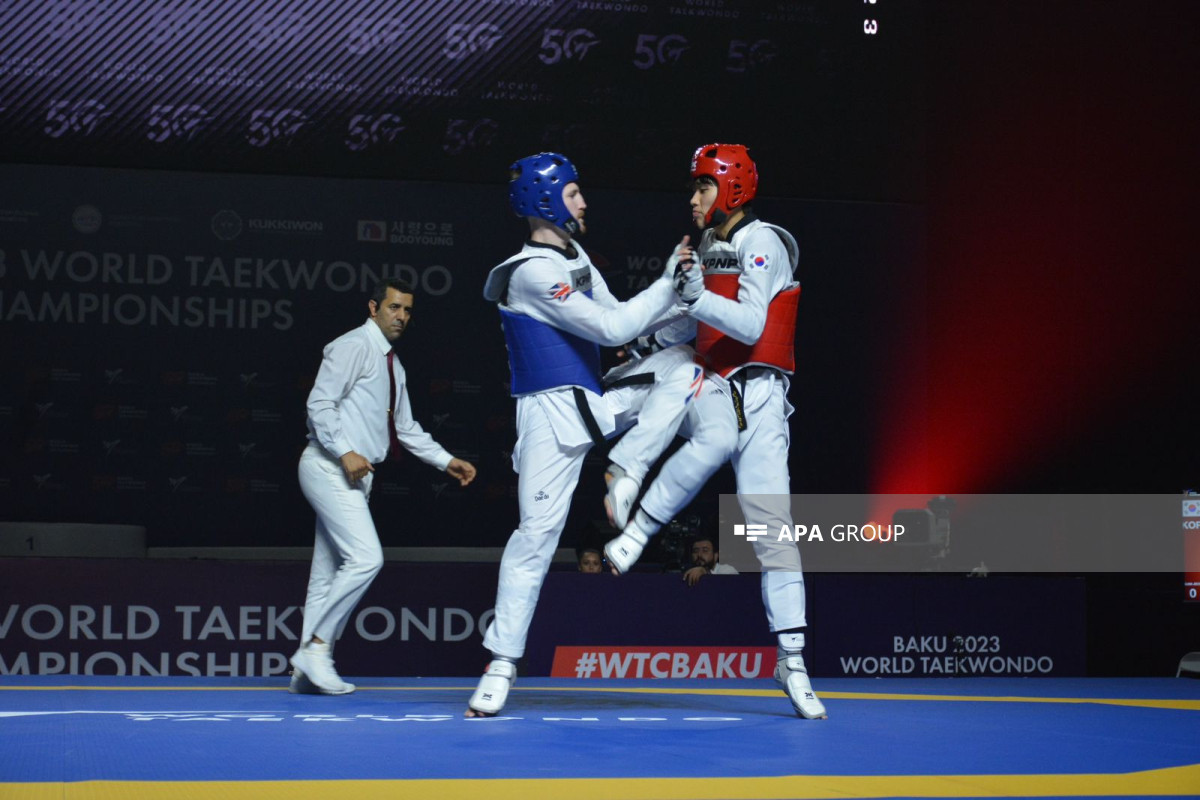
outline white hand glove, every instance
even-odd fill
[[[678,296],[685,304],[690,305],[694,303],[704,291],[704,282],[700,265],[692,261],[678,263],[674,275],[674,287]]]
[[[663,273],[661,277],[671,280],[675,279],[676,270],[680,260],[682,251],[687,248],[690,238],[689,236],[685,235],[666,260]],[[689,259],[692,253],[689,249]]]
[[[680,253],[684,245],[679,245],[673,250],[671,254],[666,260],[662,276],[670,280],[674,280],[680,259]]]

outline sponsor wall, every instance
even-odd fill
[[[0,558],[0,674],[86,674],[240,676],[284,675],[299,635],[307,564],[300,562],[253,562]],[[1072,676],[1085,674],[1084,588],[1082,579],[1050,577],[825,574],[809,576],[810,642],[805,654],[814,677]],[[774,663],[773,639],[766,629],[757,575],[711,576],[689,589],[676,574],[634,573],[620,578],[555,570],[548,575],[530,633],[523,674],[586,678],[741,678],[770,676]],[[490,620],[496,580],[495,565],[394,563],[389,563],[363,599],[336,649],[343,674],[371,676],[474,676],[487,661],[481,635]]]
[[[10,0],[0,5],[6,47],[0,57],[0,136],[8,161],[457,181],[497,177],[514,158],[543,148],[566,151],[610,187],[656,188],[675,185],[697,139],[747,141],[774,165],[788,194],[846,199],[921,199],[924,157],[924,16],[922,3],[856,4],[833,0],[673,0],[653,3],[618,0],[459,0],[391,5],[365,0],[296,0],[283,5],[264,0],[136,2],[129,0]],[[730,109],[706,108],[700,92],[738,100]]]

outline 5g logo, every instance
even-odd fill
[[[311,26],[306,16],[295,12],[291,12],[275,16],[260,14],[254,18],[247,44],[255,50],[262,50],[274,44],[286,45],[296,42],[306,34]]]
[[[147,120],[148,129],[146,138],[157,143],[162,143],[173,137],[191,141],[198,130],[211,118],[206,109],[198,105],[157,105],[153,106]]]
[[[111,16],[110,3],[105,0],[74,0],[67,2],[59,0],[52,12],[44,28],[47,37],[52,41],[82,33],[91,34]]]
[[[192,2],[173,7],[167,7],[156,12],[150,23],[150,40],[157,45],[178,40],[201,29],[207,22],[208,13]]]
[[[599,43],[594,33],[587,29],[580,28],[567,31],[560,29],[545,29],[541,45],[542,52],[537,56],[543,63],[549,65],[558,63],[564,59],[582,61],[591,47]]]
[[[482,50],[489,51],[502,36],[502,31],[496,26],[490,23],[480,23],[475,25],[465,24],[456,24],[449,26],[445,45],[443,49],[444,55],[451,59],[459,59],[470,53]]]
[[[385,113],[377,116],[360,114],[351,118],[345,143],[351,151],[360,152],[373,145],[393,142],[398,134],[406,129],[401,117],[390,113]]]
[[[678,62],[683,52],[687,50],[689,46],[688,40],[684,36],[677,34],[669,34],[661,37],[651,34],[642,34],[638,36],[635,51],[635,57],[632,63],[635,67],[645,70],[660,64],[673,63]]]
[[[306,115],[297,109],[255,109],[250,116],[250,122],[246,135],[247,142],[252,146],[262,148],[276,141],[288,142],[309,121]]]
[[[493,141],[498,125],[493,119],[483,118],[475,121],[464,119],[450,119],[447,126],[442,147],[443,151],[449,155],[456,156],[468,149],[482,149],[488,147]]]
[[[726,71],[736,73],[743,73],[772,60],[777,56],[778,52],[774,43],[769,40],[763,39],[751,43],[745,40],[734,39],[730,43]]]
[[[408,32],[409,25],[395,18],[380,18],[360,17],[353,20],[346,47],[348,51],[357,54],[365,54],[377,49],[395,48],[400,39]]]
[[[94,132],[98,124],[111,115],[104,104],[93,100],[85,100],[72,103],[71,101],[51,101],[48,106],[47,121],[44,131],[49,137],[57,139],[69,132],[87,136]]]

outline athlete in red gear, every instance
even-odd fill
[[[748,206],[757,193],[758,170],[744,145],[716,144],[700,146],[692,157],[693,191],[690,202],[694,224],[703,231],[694,259],[698,266],[688,267],[690,251],[681,252],[675,287],[697,332],[696,349],[705,359],[711,374],[679,432],[690,440],[666,462],[621,535],[607,544],[605,553],[616,572],[629,570],[650,536],[682,510],[728,457],[735,469],[739,499],[748,522],[768,524],[768,531],[791,525],[788,453],[790,438],[788,419],[793,410],[786,397],[794,367],[795,322],[800,288],[793,274],[799,259],[798,243],[786,230],[759,220]],[[798,548],[760,536],[753,546],[763,568],[762,593],[770,629],[777,635],[778,659],[775,676],[797,713],[804,718],[826,718],[825,708],[812,689],[802,655],[807,624],[803,578]]]

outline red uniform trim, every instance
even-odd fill
[[[725,377],[738,368],[749,365],[763,365],[773,367],[791,375],[795,369],[795,324],[801,287],[797,286],[777,294],[768,305],[766,320],[762,333],[755,344],[747,345],[705,323],[698,323],[696,351],[704,357],[709,369]],[[735,273],[717,273],[704,276],[705,288],[723,297],[736,300],[739,274]]]

